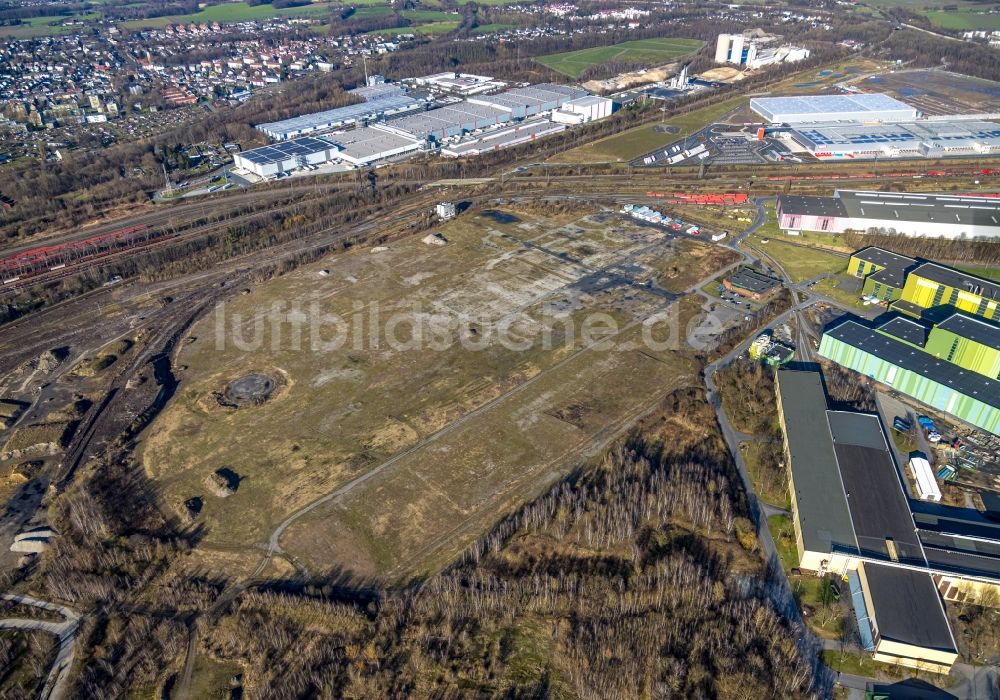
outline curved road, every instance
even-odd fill
[[[59,643],[56,659],[51,668],[40,696],[41,700],[58,700],[66,696],[69,671],[73,664],[75,635],[79,627],[80,617],[76,612],[67,607],[38,599],[27,595],[13,594],[4,594],[1,598],[15,603],[34,606],[63,615],[64,621],[58,621],[23,618],[0,618],[0,629],[38,630],[55,635]]]

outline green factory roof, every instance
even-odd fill
[[[821,376],[818,372],[783,369],[776,374],[790,459],[790,466],[801,533],[805,550],[829,552],[837,545],[855,550],[857,543],[837,462],[827,416],[827,402]]]
[[[824,332],[827,336],[870,354],[878,358],[924,377],[995,408],[1000,409],[1000,382],[940,359],[866,326],[851,318]]]

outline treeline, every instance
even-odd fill
[[[194,14],[200,11],[200,6],[198,0],[150,0],[139,3],[115,3],[101,4],[96,8],[108,19],[131,20],[180,15]]]
[[[777,586],[761,560],[744,493],[701,390],[693,387],[674,391],[632,435],[617,442],[596,465],[582,470],[500,522],[447,571],[401,590],[361,584],[341,571],[307,583],[277,583],[240,593],[201,629],[200,654],[240,665],[249,697],[456,697],[473,693],[478,697],[678,697],[691,698],[810,697],[814,663],[803,656],[792,629],[769,602]],[[50,518],[60,534],[23,583],[29,588],[69,603],[87,615],[80,630],[70,694],[82,697],[121,697],[141,689],[163,688],[186,656],[189,623],[221,604],[224,582],[198,575],[182,559],[199,537],[197,530],[182,536],[160,512],[141,468],[124,457],[87,468],[50,506]]]
[[[344,591],[318,585],[298,590],[258,590],[241,595],[231,612],[212,626],[203,651],[222,660],[239,662],[255,697],[455,697],[472,692],[476,697],[643,697],[728,698],[809,696],[811,665],[799,652],[793,633],[769,602],[770,585],[758,556],[756,536],[738,480],[715,425],[714,414],[694,387],[675,392],[641,431],[610,449],[600,464],[559,485],[500,524],[466,553],[463,562],[415,587],[400,591],[358,592],[358,602]]]
[[[1000,74],[1000,52],[987,45],[970,42],[950,40],[911,30],[893,31],[885,42],[891,58],[904,61],[910,67],[943,67],[955,72],[995,81]]]
[[[20,630],[8,629],[0,633],[0,694],[7,700],[33,700],[41,695],[49,666],[54,662],[56,649],[55,638],[50,634],[36,630]]]
[[[896,233],[873,230],[865,233],[848,231],[843,234],[843,241],[851,247],[857,249],[869,246],[877,246],[907,256],[942,262],[963,262],[994,266],[1000,265],[1000,242],[993,240],[976,240],[935,238],[919,236],[908,236]]]
[[[831,407],[836,410],[844,410],[864,412],[875,412],[877,408],[874,390],[865,376],[844,368],[834,362],[823,362],[823,373],[824,383]]]
[[[0,24],[19,24],[21,20],[39,17],[51,17],[54,21],[60,18],[88,11],[89,5],[82,3],[67,3],[58,5],[52,4],[47,4],[16,6],[0,5]]]

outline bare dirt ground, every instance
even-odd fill
[[[603,80],[593,80],[583,83],[584,88],[593,92],[602,93],[664,81],[678,72],[680,64],[676,62],[648,69],[623,73],[611,78]]]
[[[552,217],[516,211],[465,216],[439,229],[449,244],[432,247],[413,237],[376,254],[366,249],[306,267],[228,302],[223,314],[210,314],[194,326],[178,354],[181,387],[176,398],[151,428],[142,451],[145,468],[160,490],[166,507],[178,508],[188,497],[203,496],[204,551],[245,552],[248,566],[276,525],[289,514],[369,471],[378,475],[294,523],[280,541],[283,550],[311,571],[338,565],[363,574],[404,575],[422,572],[446,560],[503,512],[588,457],[694,369],[684,353],[643,349],[638,322],[673,303],[678,295],[657,285],[660,262],[673,258],[677,241],[608,214]],[[231,407],[218,397],[233,380],[251,373],[283,376],[284,389],[259,405]],[[342,346],[316,351],[310,344],[308,317],[318,311],[328,320],[336,314],[355,335]],[[413,319],[449,319],[452,344],[433,349],[415,341]],[[225,466],[241,477],[237,493],[222,500],[202,493],[204,475]],[[619,330],[606,349],[589,348],[579,329],[598,311]],[[685,241],[689,270],[718,264],[720,259]],[[537,341],[512,349],[497,340],[504,328],[517,338]],[[295,319],[302,323],[298,341],[289,329]],[[329,340],[335,323],[322,329]]]

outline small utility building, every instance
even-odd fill
[[[726,278],[723,283],[724,288],[742,296],[758,301],[762,301],[773,295],[782,286],[780,281],[750,268],[743,268]]]

